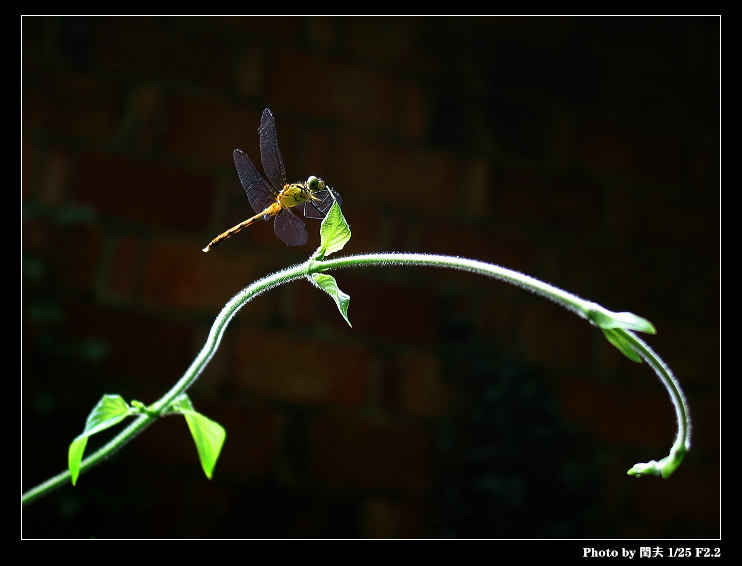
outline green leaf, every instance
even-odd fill
[[[104,395],[88,416],[83,434],[91,435],[113,426],[131,414],[131,408],[120,395],[112,395],[108,394]]]
[[[88,438],[93,434],[100,432],[117,424],[132,413],[131,407],[118,395],[104,395],[88,416],[83,433],[74,439],[69,448],[68,455],[68,465],[72,478],[73,485],[75,485],[80,471],[80,466]]]
[[[658,462],[653,460],[646,463],[636,463],[627,473],[628,475],[638,477],[645,475],[661,476],[663,479],[667,479],[677,468],[683,460],[686,450],[682,447],[677,448],[673,448],[668,456],[662,459]]]
[[[621,324],[620,328],[651,334],[656,334],[656,329],[649,321],[630,312],[622,312],[618,313],[613,313],[615,320]]]
[[[603,332],[609,342],[612,344],[627,357],[634,362],[641,363],[642,359],[634,349],[630,342],[626,337],[625,331],[621,329],[608,329],[602,328]]]
[[[188,395],[184,393],[179,396],[173,403],[171,408],[173,412],[179,413],[184,410],[190,411],[194,411],[195,409],[192,404]]]
[[[185,418],[197,449],[202,468],[209,479],[211,479],[227,433],[224,428],[216,422],[195,411],[189,398],[185,394],[180,396],[173,406],[173,411],[182,414]]]
[[[656,334],[656,329],[649,321],[630,312],[624,312],[616,313],[595,305],[594,308],[590,309],[587,314],[588,319],[604,330],[617,329],[621,328],[627,330],[631,330],[653,334]]]
[[[202,467],[207,477],[211,479],[226,436],[226,432],[224,428],[216,422],[195,411],[182,411],[196,445]]]
[[[350,296],[340,290],[333,276],[325,274],[312,274],[312,279],[318,286],[332,297],[336,304],[340,312],[350,327],[352,327],[348,317],[347,311],[349,306]]]
[[[640,477],[646,475],[660,476],[662,468],[661,463],[653,460],[646,463],[638,463],[633,466],[629,471],[628,469],[627,475],[636,477]]]
[[[321,239],[320,249],[316,255],[322,258],[342,249],[349,240],[351,236],[350,228],[342,213],[341,209],[336,200],[322,222],[320,231]]]
[[[83,435],[76,437],[70,445],[68,453],[68,467],[71,474],[71,480],[73,485],[76,485],[76,482],[79,476],[81,463],[88,438],[88,435]]]
[[[676,450],[675,449],[671,451],[670,455],[661,461],[664,464],[661,471],[661,474],[664,479],[668,478],[682,462],[686,452],[685,448],[681,447]]]

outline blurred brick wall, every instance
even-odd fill
[[[22,18],[22,439],[24,491],[64,468],[68,443],[82,430],[87,413],[104,392],[152,402],[180,377],[202,345],[219,308],[249,282],[305,258],[318,243],[318,221],[307,221],[311,241],[301,249],[285,247],[266,222],[252,226],[207,255],[199,251],[212,237],[252,214],[230,159],[236,146],[258,161],[258,127],[263,107],[272,108],[290,181],[319,174],[341,193],[354,236],[343,252],[400,251],[452,254],[496,263],[537,277],[617,311],[628,310],[652,320],[659,332],[648,340],[682,381],[695,419],[693,450],[671,480],[628,478],[625,471],[636,462],[665,457],[674,437],[673,409],[651,370],[622,358],[595,329],[553,304],[502,283],[455,272],[406,268],[353,270],[334,274],[350,297],[350,330],[327,297],[302,281],[276,289],[250,302],[231,323],[219,351],[191,393],[195,407],[227,428],[227,441],[212,481],[205,480],[183,421],[167,418],[151,427],[108,463],[23,511],[24,537],[365,537],[511,536],[714,537],[719,535],[720,315],[719,20],[712,18]],[[563,440],[594,467],[568,475],[563,455],[553,461],[537,450],[512,458],[508,484],[492,461],[474,476],[465,470],[482,450],[526,446],[538,427],[506,440],[495,419],[510,406],[530,429],[528,393],[501,396],[505,358],[518,366],[515,375],[538,375],[539,405],[578,440]],[[546,497],[535,488],[559,473],[596,482],[587,495],[577,490],[540,523],[531,518]],[[486,477],[493,500],[473,493],[470,500],[489,507],[470,529],[460,517],[469,504],[459,493]],[[490,422],[476,441],[467,422],[482,409]],[[514,481],[524,495],[521,507],[499,511],[514,491]],[[503,400],[497,412],[485,410],[489,394]],[[560,517],[581,498],[581,516]],[[534,466],[547,475],[526,480]]]

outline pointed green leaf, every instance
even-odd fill
[[[351,234],[350,228],[342,213],[341,209],[336,200],[322,222],[320,231],[321,237],[320,252],[319,256],[323,258],[337,251],[341,250],[350,238]]]
[[[195,411],[183,410],[181,412],[185,418],[196,446],[202,467],[207,477],[211,479],[226,436],[226,432],[224,428],[216,422]]]
[[[112,395],[108,394],[104,395],[88,416],[85,427],[84,434],[91,435],[113,426],[125,418],[130,415],[131,409],[124,399],[119,395]]]
[[[82,435],[75,438],[69,447],[68,456],[68,467],[71,474],[71,480],[73,485],[76,485],[76,482],[79,476],[81,463],[84,452],[88,439],[88,435]]]
[[[616,329],[620,328],[653,334],[656,334],[656,329],[649,321],[630,312],[624,312],[616,313],[595,305],[587,314],[588,319],[592,321],[599,327],[603,329]]]
[[[659,462],[653,460],[647,463],[638,463],[633,466],[629,471],[628,469],[627,475],[636,477],[640,477],[643,475],[647,475],[660,476],[661,474],[662,467]]]
[[[179,412],[183,410],[188,410],[193,411],[195,410],[190,399],[187,394],[183,393],[172,403],[172,408],[175,412]]]
[[[312,278],[317,285],[331,296],[335,302],[341,314],[349,325],[352,327],[347,314],[349,305],[350,297],[339,289],[334,277],[326,274],[312,274]]]
[[[686,451],[683,447],[678,448],[673,448],[668,456],[662,459],[658,462],[653,460],[646,463],[636,463],[627,473],[628,475],[638,477],[645,475],[661,476],[663,479],[667,479],[677,468],[684,458]]]
[[[194,410],[192,403],[186,394],[181,394],[172,405],[173,412],[182,414],[185,418],[197,449],[202,468],[210,480],[226,436],[226,431],[222,426]]]
[[[88,437],[117,424],[131,414],[132,410],[120,395],[104,395],[88,416],[83,433],[74,439],[69,448],[68,455],[68,467],[72,476],[72,482],[75,486],[79,473],[81,463]]]
[[[669,456],[660,461],[664,464],[661,471],[662,479],[667,479],[683,461],[686,451],[682,446],[681,448],[672,450]]]
[[[615,325],[613,328],[622,328],[628,330],[632,330],[652,334],[656,334],[656,330],[652,324],[647,320],[632,313],[628,312],[621,312],[619,313],[611,313],[614,319]]]
[[[603,328],[602,330],[609,342],[617,348],[627,357],[634,362],[641,363],[642,359],[634,349],[629,341],[627,340],[623,330],[619,329],[607,329]]]

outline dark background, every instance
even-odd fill
[[[65,468],[68,445],[101,395],[109,392],[151,403],[177,381],[200,349],[219,309],[246,284],[307,257],[318,243],[319,221],[307,220],[311,240],[304,248],[287,248],[264,222],[249,228],[206,255],[199,251],[211,238],[252,214],[232,163],[232,149],[240,146],[257,162],[260,113],[271,107],[290,181],[320,175],[342,194],[353,237],[343,253],[398,251],[452,254],[491,262],[535,276],[616,311],[631,311],[652,321],[659,333],[646,339],[678,375],[695,419],[692,451],[671,479],[631,478],[625,472],[635,463],[665,457],[675,436],[674,414],[667,395],[649,368],[626,360],[584,321],[541,298],[500,282],[445,270],[406,268],[350,270],[334,273],[341,289],[351,295],[349,329],[329,298],[304,281],[277,288],[248,304],[230,324],[218,353],[190,394],[197,409],[227,428],[227,439],[212,481],[205,479],[183,419],[158,421],[109,461],[22,511],[23,537],[278,537],[711,538],[720,537],[720,244],[720,22],[718,18],[421,18],[259,17],[169,18],[23,17],[22,31],[22,490],[26,490]]]

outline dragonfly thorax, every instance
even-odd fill
[[[310,193],[305,184],[298,183],[286,184],[279,195],[279,200],[282,206],[286,208],[290,208],[302,203],[308,202],[311,198]]]
[[[283,207],[288,208],[307,202],[318,200],[314,195],[319,192],[325,190],[326,186],[323,180],[315,176],[311,176],[303,183],[294,183],[285,185],[279,196],[279,201]]]

